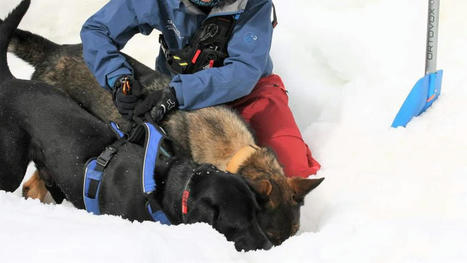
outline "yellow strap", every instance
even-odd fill
[[[226,170],[231,173],[235,173],[238,172],[240,166],[254,153],[260,148],[255,145],[249,145],[242,148],[233,155],[235,156],[232,157],[227,165]]]

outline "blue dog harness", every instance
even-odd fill
[[[157,184],[154,175],[156,163],[159,156],[160,147],[165,137],[155,126],[149,123],[142,123],[145,130],[145,153],[143,165],[142,182],[142,189],[147,201],[145,206],[153,221],[159,222],[170,226],[170,222],[164,212],[162,211],[158,202],[154,197],[154,193],[157,189]],[[86,210],[91,213],[98,215],[101,214],[99,206],[99,194],[104,170],[112,158],[117,152],[119,147],[124,144],[127,140],[122,132],[118,128],[115,123],[111,123],[111,126],[121,139],[109,146],[100,154],[98,158],[91,158],[86,164],[83,189],[83,198]]]

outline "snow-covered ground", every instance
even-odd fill
[[[301,229],[298,234],[272,250],[244,253],[235,252],[234,246],[207,225],[201,224],[166,227],[152,222],[134,223],[111,216],[94,216],[67,205],[43,205],[36,201],[21,199],[19,191],[12,193],[0,192],[0,262],[350,262],[467,262],[467,139],[467,111],[464,106],[467,98],[466,56],[467,0],[442,1],[440,29],[439,67],[445,70],[442,94],[438,100],[422,117],[414,119],[407,128],[391,129],[390,125],[401,104],[414,84],[423,74],[427,0],[303,0],[285,1],[275,0],[280,23],[275,31],[272,54],[275,62],[275,71],[282,76],[289,90],[290,102],[306,140],[323,167],[318,175],[326,178],[325,182],[308,197],[302,210]],[[21,27],[43,35],[59,43],[74,43],[79,41],[79,30],[83,21],[107,1],[101,0],[34,1]],[[125,50],[151,67],[156,53],[157,33],[147,37],[140,36],[133,39]],[[15,76],[28,78],[33,69],[12,56],[8,57]],[[4,17],[20,0],[1,0],[0,17]]]

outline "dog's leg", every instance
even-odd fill
[[[38,169],[36,170],[30,179],[23,184],[22,195],[27,199],[29,198],[34,199],[38,199],[42,202],[44,202],[44,200],[48,192],[46,187],[44,181],[40,178]]]
[[[23,184],[22,193],[23,197],[27,199],[29,198],[34,199],[39,199],[43,203],[48,203],[45,198],[49,192],[54,202],[58,204],[62,203],[65,198],[65,196],[59,187],[53,181],[51,182],[45,171],[41,170],[42,171],[36,170],[30,179]]]
[[[19,129],[7,124],[0,123],[0,190],[3,190],[11,192],[15,191],[20,185],[24,177],[29,161],[29,139],[24,132]]]
[[[47,183],[46,186],[47,189],[55,203],[60,204],[66,199],[66,197],[65,195],[55,182],[51,182],[53,183]]]

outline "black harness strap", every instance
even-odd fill
[[[97,163],[96,170],[103,172],[105,168],[106,168],[110,161],[117,152],[119,147],[123,145],[126,141],[125,139],[119,139],[119,140],[109,146],[107,146],[103,152],[97,157]]]

